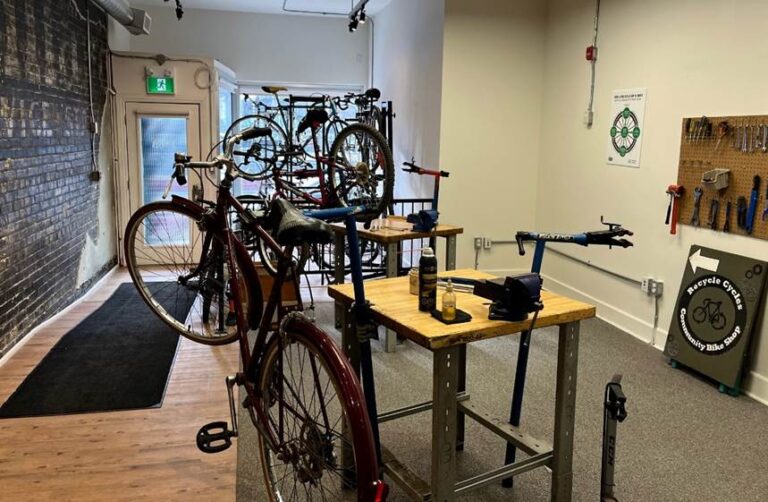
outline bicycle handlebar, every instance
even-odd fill
[[[401,169],[405,172],[414,173],[420,175],[428,175],[436,177],[449,177],[450,173],[446,171],[426,169],[415,164],[413,159],[409,162],[405,162],[402,164],[408,167]]]
[[[607,230],[604,230],[573,234],[542,233],[528,232],[521,231],[516,233],[516,239],[518,246],[520,256],[525,255],[524,241],[547,242],[572,243],[584,246],[593,245],[607,245],[610,249],[614,246],[625,248],[633,246],[632,242],[621,237],[628,236],[632,236],[633,232],[622,227],[618,224],[610,223],[603,223],[611,227]]]

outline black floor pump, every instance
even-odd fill
[[[601,502],[617,502],[614,493],[614,474],[616,451],[617,424],[626,420],[627,414],[625,407],[626,398],[621,386],[622,375],[615,375],[605,388],[603,434],[601,480]]]

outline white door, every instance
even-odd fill
[[[146,204],[161,200],[173,173],[175,153],[185,153],[197,160],[201,159],[200,144],[200,106],[193,104],[145,103],[127,102],[126,107],[126,124],[129,177],[129,216]],[[184,223],[173,227],[171,236],[165,236],[161,239],[149,233],[138,235],[132,245],[136,247],[138,260],[158,264],[162,256],[177,256],[180,249],[188,251],[200,243],[197,227],[192,222],[177,218],[165,223],[168,228],[179,220]],[[193,199],[196,192],[201,190],[200,181],[193,173],[187,173],[188,184],[180,186],[175,181],[166,200],[170,200],[172,194]],[[153,218],[161,218],[160,213]],[[176,250],[169,247],[181,248]]]

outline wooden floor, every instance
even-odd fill
[[[236,447],[215,455],[203,454],[195,446],[195,435],[201,425],[216,420],[230,420],[224,378],[238,369],[237,346],[209,347],[182,339],[162,407],[155,409],[48,417],[0,420],[0,501],[7,501],[135,501],[139,500],[168,501],[234,501],[235,494]],[[0,367],[0,402],[5,401],[60,337],[101,305],[114,291],[119,284],[130,280],[125,269],[114,271],[80,302],[36,333]]]

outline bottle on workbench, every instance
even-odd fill
[[[454,321],[456,318],[456,296],[451,279],[448,279],[445,292],[442,297],[442,317],[443,321]]]
[[[429,247],[422,248],[422,254],[419,263],[419,311],[430,312],[436,307],[437,283],[437,260],[433,250]]]

